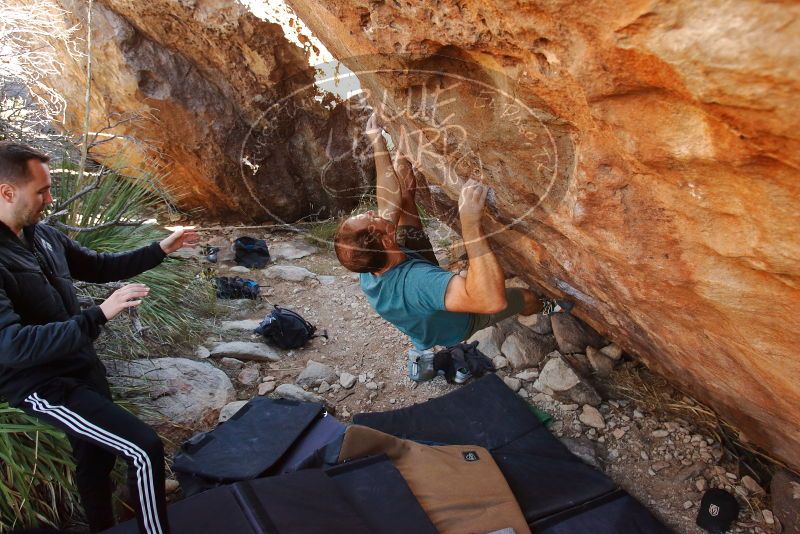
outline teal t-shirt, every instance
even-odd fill
[[[416,348],[421,350],[430,348],[436,345],[451,346],[463,341],[472,320],[472,314],[445,311],[445,293],[451,277],[457,275],[447,271],[423,259],[412,252],[403,250],[408,254],[409,259],[378,276],[364,272],[360,276],[360,285],[373,309],[383,318],[394,325],[409,337]]]

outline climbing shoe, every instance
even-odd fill
[[[408,376],[410,380],[417,382],[422,382],[431,380],[437,376],[437,372],[434,368],[434,353],[430,349],[421,351],[413,348],[407,352],[408,365]]]
[[[545,316],[558,313],[569,313],[574,306],[574,302],[568,300],[556,299],[542,299],[543,303],[543,308],[540,313]]]
[[[454,382],[457,384],[463,384],[472,377],[472,373],[466,368],[457,368],[454,378]]]

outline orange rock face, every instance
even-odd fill
[[[800,333],[800,69],[800,8],[795,3],[727,2],[616,2],[465,0],[382,2],[330,0],[289,0],[290,4],[335,56],[357,73],[374,106],[381,108],[393,137],[406,144],[420,173],[432,187],[428,203],[445,219],[453,220],[460,180],[478,177],[494,189],[487,228],[509,270],[550,292],[577,299],[576,314],[735,423],[747,438],[797,468],[800,464]]]
[[[306,52],[285,39],[280,26],[256,18],[241,3],[212,0],[185,2],[169,1],[101,0],[93,4],[92,51],[91,131],[114,125],[103,133],[128,136],[138,141],[134,151],[128,141],[124,164],[129,170],[159,168],[168,186],[176,191],[178,205],[189,210],[199,209],[203,216],[225,218],[238,221],[293,220],[312,214],[324,215],[354,208],[359,196],[338,193],[360,190],[374,174],[371,159],[352,149],[350,141],[361,139],[364,117],[352,117],[344,107],[321,102],[314,88],[314,70],[309,67]],[[85,70],[83,57],[75,61],[64,54],[65,75],[47,81],[70,104],[65,122],[68,132],[82,132],[84,114]],[[72,15],[63,24],[87,26],[85,0],[54,0]],[[93,153],[106,164],[115,164],[122,144],[114,141],[98,146]]]

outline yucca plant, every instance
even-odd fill
[[[96,173],[86,174],[80,183],[77,174],[68,163],[53,170],[53,195],[58,199],[48,217],[49,222],[86,247],[101,252],[119,252],[133,249],[164,238],[168,234],[155,223],[154,217],[169,209],[170,196],[159,181],[147,175],[137,178],[126,177],[105,168],[98,169]],[[215,301],[213,291],[208,283],[195,278],[195,269],[187,268],[186,260],[169,258],[160,266],[138,276],[133,280],[146,284],[152,291],[128,322],[120,319],[109,324],[109,335],[101,337],[99,347],[107,356],[130,356],[145,354],[145,349],[158,352],[160,348],[190,339],[199,331],[197,317],[207,314],[213,308]],[[85,296],[102,299],[117,287],[113,284],[101,286],[85,284],[79,286],[79,292]]]
[[[74,469],[69,444],[64,434],[52,427],[42,423],[6,403],[0,403],[0,532],[6,532],[20,527],[41,524],[57,526],[66,518],[71,517],[78,501],[73,480]]]

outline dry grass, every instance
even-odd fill
[[[788,467],[782,462],[746,440],[737,428],[725,420],[711,408],[676,388],[662,377],[653,373],[640,363],[628,362],[618,368],[614,375],[613,384],[608,384],[616,396],[627,398],[634,402],[641,411],[649,413],[661,420],[680,420],[695,428],[697,432],[716,439],[722,446],[726,454],[723,460],[736,465],[741,476],[749,475],[759,481],[768,482],[776,470]],[[752,515],[761,517],[761,510],[770,508],[766,494],[745,496],[737,493],[738,497],[746,504]]]

